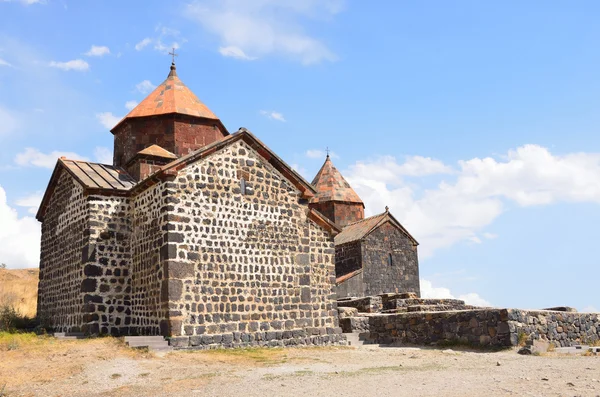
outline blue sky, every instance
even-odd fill
[[[216,113],[231,132],[245,126],[310,180],[324,161],[324,148],[333,150],[333,160],[365,202],[368,215],[381,212],[386,204],[419,241],[423,292],[430,296],[453,296],[497,306],[532,308],[566,305],[588,310],[600,309],[600,292],[587,279],[594,279],[600,263],[597,226],[600,222],[600,50],[599,4],[590,0],[571,3],[555,1],[451,2],[308,0],[244,0],[169,2],[0,1],[0,261],[12,267],[37,266],[39,226],[32,218],[58,155],[102,161],[112,158],[111,126],[167,76],[170,60],[168,49],[178,47],[177,67],[180,78]]]

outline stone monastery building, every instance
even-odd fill
[[[169,77],[111,130],[114,137],[114,161],[109,165],[59,158],[37,215],[42,227],[38,314],[54,331],[122,335],[157,335],[226,341],[251,342],[270,335],[282,344],[295,344],[300,337],[318,338],[319,343],[335,343],[341,339],[336,298],[409,291],[419,294],[417,242],[388,211],[364,220],[364,204],[328,158],[311,184],[306,181],[250,132],[242,128],[230,134],[222,122],[181,82],[172,63]]]

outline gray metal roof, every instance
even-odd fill
[[[98,189],[107,189],[125,191],[129,190],[137,183],[123,168],[103,164],[72,160],[65,159],[61,159],[62,162],[73,176],[78,179],[85,188]]]

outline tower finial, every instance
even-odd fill
[[[169,77],[176,76],[177,74],[176,75],[175,57],[179,55],[175,52],[176,49],[177,48],[173,47],[172,52],[167,53],[172,56],[172,63],[170,69]]]
[[[326,158],[329,158],[330,157],[329,153],[330,155],[330,151],[328,147],[326,147]]]
[[[385,212],[389,212],[389,207],[387,206],[385,206]]]

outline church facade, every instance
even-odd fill
[[[42,227],[38,314],[45,324],[56,331],[95,334],[172,336],[184,346],[208,342],[248,345],[260,343],[273,345],[337,343],[341,338],[336,309],[336,240],[346,225],[336,214],[349,221],[364,215],[354,202],[341,211],[319,195],[319,187],[306,181],[245,128],[230,134],[221,121],[181,82],[173,64],[167,79],[112,129],[115,144],[113,166],[62,158],[58,160],[37,215]]]

